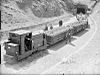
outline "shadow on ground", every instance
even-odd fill
[[[49,54],[47,50],[42,50],[44,51],[41,51],[34,53],[28,57],[20,61],[15,61],[11,62],[11,63],[6,61],[5,66],[11,68],[15,69],[16,70],[20,70],[22,68],[27,68],[31,66],[31,64],[36,64],[37,61],[41,58]]]
[[[55,51],[56,51],[65,46],[68,45],[67,43],[66,45],[66,40],[62,40],[64,41],[59,42],[48,49]],[[76,46],[72,43],[71,42],[77,40],[76,38],[72,38],[71,41],[69,44],[69,45]]]

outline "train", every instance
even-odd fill
[[[69,32],[71,35],[72,36],[73,36],[82,31],[83,31],[89,27],[88,21],[86,20],[81,20],[83,21],[78,21],[73,23],[67,24],[69,25],[60,25],[59,27],[44,31],[45,30],[38,30],[34,31],[26,30],[21,30],[13,31],[9,32],[9,37],[7,42],[5,42],[5,44],[4,48],[6,52],[6,54],[5,55],[7,60],[9,59],[14,60],[12,59],[18,60],[18,61],[23,59],[34,53],[38,51],[44,50],[48,50],[47,49],[55,44],[56,44],[61,41],[64,40],[66,40],[66,38]]]

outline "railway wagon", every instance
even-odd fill
[[[27,30],[21,30],[17,31],[14,31],[9,33],[9,37],[8,42],[5,42],[5,47],[6,53],[5,57],[8,58],[4,60],[11,59],[15,59],[20,60],[24,58],[29,56],[30,55],[34,52],[38,50],[42,50],[47,48],[45,35],[44,34],[41,30],[32,32]]]
[[[83,20],[85,21],[80,21],[69,24],[67,27],[71,27],[71,32],[72,30],[71,34],[74,35],[80,32],[81,31],[85,30],[85,29],[89,27],[87,26],[89,26],[87,21]]]
[[[63,26],[64,27],[59,27],[45,32],[47,43],[47,44],[52,45],[60,41],[65,39],[66,35],[69,33],[69,29],[71,28],[67,27]]]

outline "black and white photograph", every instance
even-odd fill
[[[0,75],[100,75],[100,0],[1,0],[0,3],[1,3],[0,7],[1,11],[1,17],[0,34],[0,38],[1,56],[0,71]]]

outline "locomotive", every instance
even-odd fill
[[[82,20],[84,21],[80,21],[73,23],[72,23],[68,25],[63,25],[56,28],[51,29],[46,31],[42,30],[35,31],[23,30],[13,31],[9,33],[9,35],[8,42],[5,42],[5,47],[4,47],[6,51],[6,55],[5,55],[7,59],[11,59],[12,61],[12,59],[19,60],[23,59],[27,57],[33,53],[35,53],[37,51],[44,50],[53,45],[56,44],[56,43],[66,39],[67,36],[66,36],[69,32],[72,36],[80,32],[81,31],[86,30],[84,29],[88,28],[88,21],[86,20]]]

